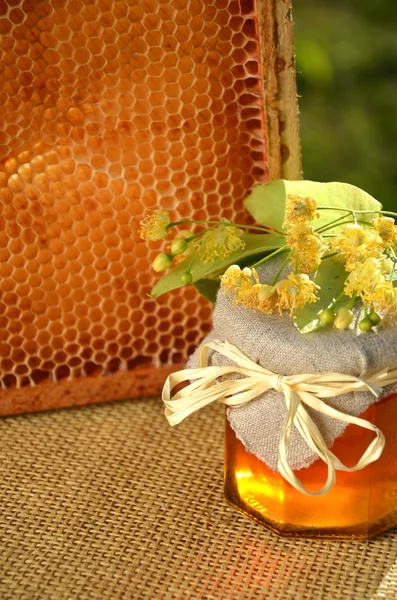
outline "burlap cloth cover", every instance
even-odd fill
[[[213,317],[213,331],[204,339],[203,343],[214,339],[228,341],[238,347],[254,361],[277,374],[286,375],[333,372],[353,375],[364,379],[380,370],[397,365],[397,328],[385,328],[359,335],[356,331],[357,322],[362,316],[360,307],[354,308],[355,316],[354,329],[343,331],[328,328],[305,334],[300,333],[289,316],[276,314],[267,315],[233,304],[233,299],[226,295],[221,287],[218,295]],[[227,414],[231,426],[247,450],[255,455],[272,469],[277,471],[277,463],[280,431],[286,420],[287,410],[284,397],[279,391],[271,390],[245,406],[228,409]],[[351,415],[358,416],[377,400],[371,392],[356,392],[325,400],[330,406]],[[294,425],[288,457],[291,467],[296,470],[310,465],[318,458],[302,438]],[[320,429],[329,448],[348,426],[341,421],[328,417],[308,408],[310,414]],[[258,271],[261,282],[269,282],[280,265],[280,260],[266,262]],[[214,365],[224,365],[233,363],[215,351],[210,356],[210,363]],[[190,357],[187,368],[198,367],[198,350]],[[397,390],[397,384],[386,387],[383,396]],[[290,270],[286,268],[281,276],[286,276]]]
[[[395,600],[397,596],[397,529],[365,542],[282,539],[243,516],[223,502],[223,447],[224,411],[222,406],[214,405],[193,415],[176,427],[168,427],[161,399],[153,398],[0,419],[0,600]]]

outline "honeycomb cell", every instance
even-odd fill
[[[244,219],[242,201],[252,185],[269,179],[265,158],[266,132],[261,106],[262,94],[258,22],[251,3],[232,0],[141,0],[133,2],[66,0],[14,1],[0,15],[0,99],[3,117],[0,122],[0,276],[1,286],[0,387],[36,386],[44,381],[99,375],[151,365],[167,365],[184,360],[209,328],[210,308],[190,287],[154,304],[147,296],[157,277],[149,268],[159,248],[151,248],[137,237],[137,226],[146,209],[161,206],[170,210],[173,217]]]

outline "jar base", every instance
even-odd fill
[[[367,523],[357,524],[351,527],[341,528],[314,528],[300,527],[292,523],[287,523],[283,524],[266,519],[261,512],[257,511],[250,505],[246,504],[240,500],[239,502],[228,497],[226,489],[223,497],[226,503],[242,515],[247,518],[256,522],[281,537],[288,538],[335,540],[363,541],[372,539],[394,527],[397,526],[397,513],[393,519],[386,518],[377,523],[371,523],[369,528]]]

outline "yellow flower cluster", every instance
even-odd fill
[[[155,241],[164,239],[168,233],[167,227],[170,223],[169,213],[165,210],[157,210],[150,214],[144,219],[140,223],[141,227],[139,232],[141,239]]]
[[[221,277],[221,283],[225,292],[234,298],[234,304],[243,306],[266,313],[270,313],[288,311],[292,314],[295,309],[318,300],[317,293],[319,287],[305,274],[298,274],[290,273],[287,278],[280,281],[274,285],[261,284],[255,269],[246,268],[242,270],[236,265],[232,265]]]
[[[346,262],[346,271],[351,272],[358,266],[370,258],[381,258],[385,246],[382,238],[375,229],[371,229],[364,230],[360,225],[352,223],[345,225],[342,235],[338,235],[330,240],[329,245],[329,250],[338,252]]]
[[[388,270],[387,261],[374,258],[368,258],[365,262],[357,266],[349,275],[346,280],[345,287],[345,291],[346,295],[351,296],[355,294],[360,297],[367,306],[371,306],[378,312],[390,321],[397,322],[397,289],[393,287],[392,282],[386,280],[384,275],[386,262],[386,270]]]
[[[329,249],[338,252],[345,262],[345,268],[349,274],[345,283],[345,295],[352,297],[358,297],[362,299],[363,303],[377,313],[381,314],[383,318],[391,322],[397,323],[397,290],[391,281],[387,281],[385,275],[393,270],[393,262],[383,253],[395,247],[397,243],[397,229],[393,220],[382,216],[374,221],[367,230],[357,224],[349,224],[345,226],[342,234],[335,237],[329,242]]]
[[[301,225],[313,220],[319,214],[316,212],[318,204],[316,200],[312,198],[297,194],[288,194],[287,199],[287,204],[286,225]]]
[[[211,262],[217,259],[224,259],[234,252],[245,247],[245,242],[241,238],[243,231],[234,226],[220,225],[218,227],[208,230],[199,243],[198,256],[205,263]]]
[[[374,221],[373,225],[370,229],[370,231],[378,235],[382,240],[385,248],[394,248],[397,244],[397,227],[393,219],[386,217],[381,216]]]
[[[289,227],[286,242],[289,247],[294,251],[291,262],[296,265],[297,270],[302,273],[313,273],[321,263],[321,259],[323,252],[324,245],[322,236],[317,234],[310,225],[298,225],[294,227]]]
[[[383,318],[395,324],[397,323],[397,290],[390,281],[383,281],[376,289],[371,300],[373,305],[378,312],[382,314]]]
[[[355,293],[360,296],[365,300],[367,300],[367,296],[373,294],[379,284],[385,280],[382,270],[382,263],[379,259],[373,258],[368,258],[363,263],[358,265],[354,270],[352,270],[346,280],[345,287],[345,291],[346,295],[351,296]]]
[[[270,314],[287,312],[291,314],[297,309],[318,301],[320,288],[308,275],[317,271],[323,260],[341,261],[347,273],[343,294],[335,294],[336,300],[319,313],[319,322],[323,327],[332,325],[338,329],[344,329],[349,326],[353,318],[352,310],[356,297],[360,298],[366,307],[365,316],[358,325],[361,331],[369,331],[384,318],[397,324],[397,289],[393,285],[393,274],[397,266],[397,227],[393,219],[385,217],[380,211],[375,219],[372,212],[366,219],[366,211],[356,211],[329,206],[318,206],[317,201],[310,197],[298,194],[288,194],[284,227],[286,232],[276,232],[286,240],[271,253],[265,255],[257,264],[261,264],[284,251],[286,257],[271,282],[261,283],[255,268],[241,268],[234,264],[221,275],[223,261],[235,253],[235,260],[241,259],[243,255],[240,251],[246,247],[244,232],[246,226],[233,224],[226,221],[208,221],[184,220],[171,223],[168,211],[160,210],[151,213],[141,222],[140,237],[149,240],[163,240],[171,228],[189,223],[202,226],[204,230],[194,231],[183,230],[173,239],[168,253],[162,251],[153,262],[154,271],[160,272],[176,266],[182,261],[186,270],[180,274],[180,283],[187,285],[197,280],[196,263],[214,263],[213,269],[209,268],[206,277],[221,281],[223,291],[233,298],[234,303]],[[313,222],[322,209],[336,211],[336,216],[327,220],[328,224],[315,228]],[[291,273],[279,281],[288,262]],[[337,305],[343,298],[351,297],[351,302],[344,306]],[[343,229],[340,234],[335,234],[335,227],[339,224]],[[263,227],[254,225],[251,229],[264,231]]]

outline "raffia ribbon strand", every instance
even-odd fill
[[[335,483],[335,470],[351,472],[360,470],[378,459],[382,454],[385,444],[384,434],[374,425],[363,419],[346,414],[328,405],[323,399],[358,391],[369,391],[377,397],[381,395],[384,387],[397,381],[397,369],[389,370],[385,369],[365,380],[350,375],[333,373],[282,376],[266,369],[254,362],[237,347],[227,342],[213,341],[201,346],[199,354],[199,368],[183,370],[170,375],[164,385],[162,397],[166,407],[165,413],[170,425],[176,425],[191,414],[215,401],[219,401],[230,407],[241,406],[257,398],[270,389],[275,389],[283,393],[287,408],[287,419],[281,431],[279,446],[278,470],[291,485],[301,492],[311,496],[325,495]],[[375,432],[375,437],[354,467],[347,467],[330,451],[319,429],[304,406],[312,408],[330,417]],[[294,424],[308,445],[328,467],[327,480],[323,488],[317,491],[309,491],[304,487],[291,468],[287,460],[291,431]],[[214,350],[233,361],[233,366],[208,366],[208,350]],[[172,391],[178,384],[191,382],[173,396]],[[229,379],[233,375],[243,375],[243,378]]]

